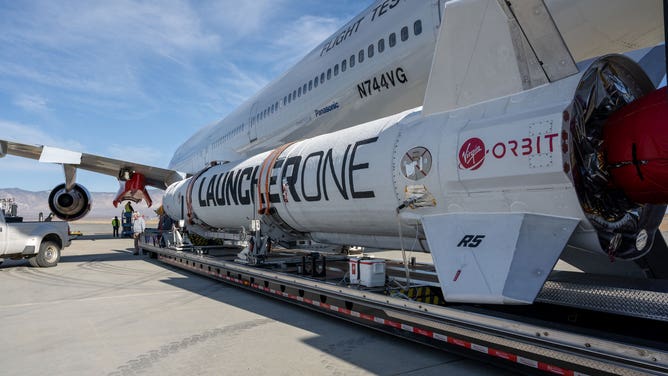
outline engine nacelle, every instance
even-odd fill
[[[48,200],[50,209],[53,214],[61,220],[70,221],[74,221],[82,218],[91,210],[92,199],[90,194],[86,188],[76,183],[73,188],[68,192],[65,187],[64,183],[55,187],[51,192]]]

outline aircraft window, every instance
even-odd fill
[[[303,86],[303,87],[302,91],[305,95],[307,91],[307,85],[306,82]]]
[[[295,90],[293,90],[293,99],[296,100],[297,96],[297,91]]]
[[[334,67],[334,76],[337,76],[339,71],[339,66],[337,63]]]
[[[409,36],[408,29],[408,27],[404,26],[401,30],[401,40],[402,42],[407,40]]]
[[[355,65],[355,55],[351,55],[349,64],[350,68],[353,68]]]
[[[368,50],[367,53],[369,58],[372,58],[374,55],[374,45],[372,44],[368,46]]]
[[[275,104],[275,108],[277,112],[279,108],[279,102],[278,100]]]
[[[311,91],[313,87],[313,82],[311,79],[308,84],[308,90]]]
[[[325,72],[321,73],[320,78],[320,83],[323,84],[325,80],[325,73],[323,73]]]
[[[361,63],[364,61],[364,50],[360,50],[358,54],[358,62]]]
[[[314,80],[314,88],[317,88],[318,86],[319,81],[317,75]]]
[[[302,89],[301,85],[298,89],[298,97],[301,97]]]
[[[271,109],[271,113],[274,113],[275,109],[274,105],[272,103]]]
[[[289,93],[287,97],[288,97],[288,103],[291,103],[292,97],[292,93]]]
[[[379,39],[377,47],[378,53],[382,53],[383,52],[385,48],[385,44],[384,39]]]
[[[287,105],[287,96],[284,96],[283,100],[283,104],[284,106]]]
[[[344,59],[341,63],[341,72],[345,72],[347,67],[347,59]]]
[[[421,20],[416,20],[413,26],[414,30],[414,35],[420,35],[422,32],[422,25]]]
[[[395,46],[396,44],[396,35],[395,33],[391,33],[389,36],[389,44],[390,48]]]
[[[327,80],[330,80],[332,76],[332,70],[330,67],[327,71]]]

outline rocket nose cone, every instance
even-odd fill
[[[658,204],[668,203],[668,94],[665,87],[649,94],[633,102],[614,113],[607,121],[603,129],[604,151],[614,185],[619,188],[632,200],[637,203]]]

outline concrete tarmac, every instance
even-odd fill
[[[111,239],[108,234],[111,226],[74,224],[71,229],[83,231],[84,236],[65,249],[57,268],[31,268],[26,261],[5,261],[0,267],[0,279],[3,289],[0,305],[0,375],[212,375],[236,374],[255,375],[507,375],[511,373],[484,363],[467,359],[397,338],[180,270],[141,256],[132,256],[132,239]]]

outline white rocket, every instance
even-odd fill
[[[551,84],[461,109],[427,115],[416,109],[329,134],[289,144],[239,162],[215,165],[168,188],[163,202],[166,212],[175,219],[185,217],[193,228],[237,230],[248,226],[251,219],[261,219],[262,233],[288,246],[301,238],[324,243],[396,249],[400,248],[431,251],[445,297],[449,301],[489,303],[531,303],[560,257],[583,270],[612,270],[612,258],[627,274],[638,271],[632,260],[644,256],[661,236],[657,229],[664,213],[668,183],[666,177],[665,118],[668,109],[665,90],[646,96],[654,90],[652,83],[634,61],[618,54],[583,64],[580,73]]]

